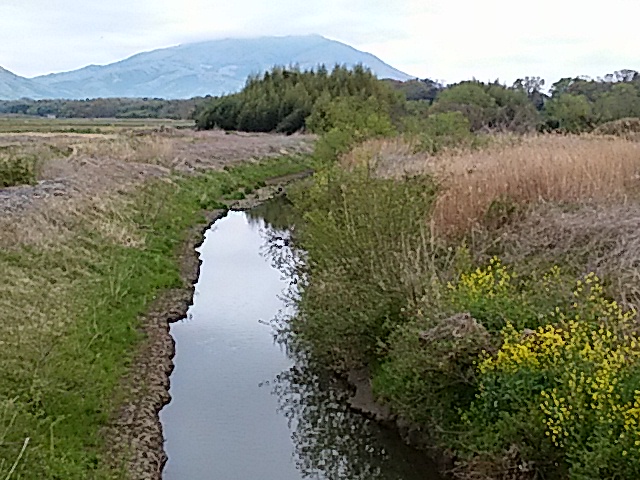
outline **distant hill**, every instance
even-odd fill
[[[16,99],[25,97],[32,98],[45,98],[56,93],[35,81],[16,75],[0,66],[0,99]]]
[[[14,75],[6,70],[0,68],[0,99],[35,98],[61,98],[78,99],[104,97],[144,97],[172,99],[231,93],[241,90],[249,74],[262,73],[277,65],[296,65],[303,69],[309,69],[325,63],[330,69],[335,63],[351,67],[360,63],[371,69],[380,78],[389,78],[397,80],[408,80],[412,77],[388,65],[373,55],[318,35],[270,37],[246,39],[224,39],[188,44],[141,53],[112,64],[101,66],[92,65],[73,71],[53,74],[28,79]]]

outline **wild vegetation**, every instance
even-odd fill
[[[377,102],[375,95],[342,95],[313,107],[304,126],[320,134],[314,155],[317,172],[312,181],[289,195],[303,219],[293,238],[305,263],[296,266],[299,291],[296,316],[278,328],[293,350],[343,375],[367,367],[376,398],[421,430],[431,445],[451,458],[450,473],[460,479],[574,479],[634,478],[640,474],[638,416],[640,397],[638,318],[636,309],[640,304],[637,221],[640,217],[640,145],[634,139],[637,120],[603,117],[580,128],[598,130],[588,135],[539,135],[536,130],[550,128],[551,112],[544,109],[570,93],[556,88],[549,99],[533,88],[531,78],[513,88],[470,81],[439,92],[432,103]],[[619,80],[635,88],[636,76]],[[254,80],[251,91],[256,94],[262,81]],[[602,91],[618,91],[612,84]]]
[[[209,100],[196,114],[199,128],[292,132],[304,129],[319,134],[313,157],[314,179],[291,192],[290,199],[303,218],[293,240],[305,262],[295,266],[299,290],[297,316],[279,327],[292,350],[343,375],[366,366],[376,398],[418,428],[439,453],[451,458],[450,472],[460,479],[604,479],[640,477],[640,338],[638,333],[640,225],[640,144],[638,140],[638,74],[627,71],[600,80],[566,79],[554,85],[549,96],[541,92],[541,79],[527,78],[510,87],[473,81],[444,88],[435,82],[410,85],[415,99],[408,100],[364,69],[303,72],[278,69],[250,82],[239,94]],[[18,222],[10,215],[2,219],[0,263],[5,279],[0,295],[7,328],[3,329],[0,388],[0,478],[110,478],[102,456],[100,431],[115,406],[113,394],[139,340],[136,321],[156,293],[180,284],[174,249],[202,209],[217,208],[220,196],[243,197],[266,177],[307,168],[291,158],[222,171],[216,149],[200,151],[218,136],[249,145],[261,136],[194,131],[183,143],[173,140],[184,133],[166,130],[155,132],[57,137],[50,161],[21,164],[27,140],[8,141],[0,174],[4,184],[32,183],[69,156],[94,175],[93,190],[76,187],[84,200],[79,203],[48,197],[47,210],[32,210]],[[108,165],[123,185],[105,190],[100,172]],[[217,165],[216,172],[203,173],[202,158]],[[135,181],[139,175],[152,183],[144,189]]]

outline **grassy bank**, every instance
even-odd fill
[[[300,158],[283,157],[192,176],[163,177],[141,187],[77,203],[52,198],[47,209],[22,217],[23,225],[10,227],[8,222],[0,235],[0,270],[4,279],[0,288],[0,309],[3,313],[0,343],[0,478],[48,479],[115,478],[122,472],[109,472],[103,460],[101,431],[117,406],[116,390],[139,341],[138,319],[161,290],[181,285],[177,252],[189,227],[203,220],[201,211],[220,207],[219,200],[248,194],[267,179],[301,171],[307,168]]]
[[[638,263],[640,204],[640,144],[616,137],[541,136],[499,139],[478,150],[425,154],[400,139],[376,139],[357,146],[316,177],[314,186],[290,195],[306,220],[297,231],[297,245],[306,251],[298,313],[286,331],[293,346],[342,374],[367,365],[377,398],[421,429],[432,445],[452,458],[452,475],[464,479],[586,479],[637,478],[640,474],[640,376],[640,338],[638,334]]]

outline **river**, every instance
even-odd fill
[[[172,325],[171,332],[176,342],[175,368],[171,377],[171,401],[160,414],[168,457],[163,476],[167,480],[297,480],[306,478],[324,480],[434,480],[439,478],[425,454],[406,446],[395,432],[384,428],[351,411],[346,405],[345,392],[330,379],[291,359],[274,338],[270,321],[277,316],[281,318],[293,313],[282,296],[292,281],[276,264],[273,254],[291,256],[287,246],[286,213],[280,200],[266,204],[251,213],[231,212],[211,226],[199,251],[202,263],[192,305],[185,319]]]

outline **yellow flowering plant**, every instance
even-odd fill
[[[478,390],[475,401],[462,418],[474,431],[486,430],[479,438],[488,439],[487,430],[499,435],[506,424],[528,412],[530,420],[529,436],[501,438],[502,446],[494,445],[495,449],[504,448],[505,443],[517,443],[521,452],[528,452],[542,472],[550,458],[566,467],[566,477],[575,480],[602,478],[640,478],[640,340],[637,333],[637,315],[635,311],[625,311],[615,302],[605,297],[600,279],[593,272],[577,282],[568,308],[557,307],[545,318],[548,323],[533,330],[515,328],[511,322],[502,329],[502,347],[494,354],[485,353],[477,364]],[[559,471],[557,465],[549,471]]]
[[[509,320],[517,329],[535,328],[545,321],[545,313],[555,305],[568,303],[571,285],[556,265],[541,275],[533,273],[526,275],[521,275],[504,265],[499,258],[494,256],[486,265],[461,273],[456,280],[447,284],[447,299],[453,311],[466,311],[483,324],[488,331],[498,334]]]

